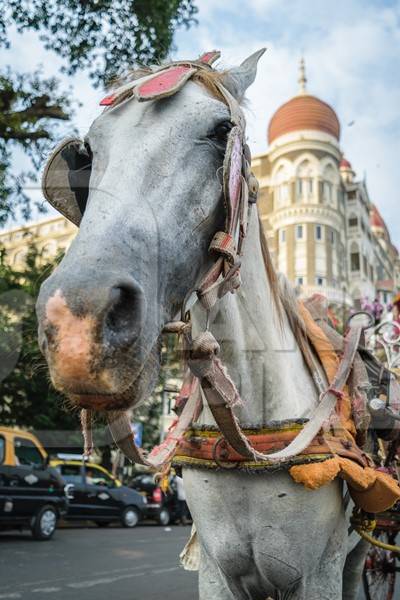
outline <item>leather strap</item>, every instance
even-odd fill
[[[220,433],[212,430],[200,430],[192,429],[187,432],[179,444],[174,457],[179,462],[179,457],[187,457],[198,460],[215,461],[215,466],[227,462],[242,463],[246,462],[246,458],[235,450],[228,444],[222,444]],[[353,460],[362,466],[368,466],[369,462],[366,456],[344,431],[332,434],[328,432],[316,436],[302,453],[301,456],[314,457],[338,455]],[[280,428],[274,427],[264,429],[257,433],[252,430],[244,432],[252,447],[263,454],[272,452],[277,449],[283,449],[291,443],[303,426],[296,426],[289,428],[284,426]],[[269,458],[264,462],[268,463]]]
[[[200,402],[200,398],[199,394],[192,394],[185,405],[179,418],[175,421],[166,438],[159,446],[154,447],[147,457],[144,451],[135,444],[129,417],[128,413],[107,413],[107,418],[110,431],[115,442],[122,452],[133,462],[144,465],[156,470],[159,470],[171,461],[178,444],[190,424]]]
[[[233,451],[247,460],[260,461],[267,461],[277,464],[281,464],[307,451],[324,425],[328,423],[351,369],[360,338],[361,328],[351,328],[345,339],[343,355],[336,375],[331,385],[321,396],[321,401],[310,419],[288,445],[274,453],[266,453],[252,444],[251,438],[246,436],[233,412],[233,408],[242,402],[238,390],[218,357],[219,344],[208,330],[192,340],[189,324],[180,323],[176,326],[184,335],[189,352],[188,365],[194,376],[198,378],[206,400],[221,433]],[[176,421],[164,442],[153,449],[148,456],[135,445],[128,413],[107,413],[108,424],[115,443],[127,457],[134,462],[148,466],[154,469],[160,469],[172,459],[185,433],[191,425],[201,406],[201,398],[199,393],[191,393],[184,404],[181,415]],[[82,412],[82,425],[88,427],[88,419]],[[91,441],[90,432],[86,429],[85,440]],[[186,378],[184,385],[189,385]]]

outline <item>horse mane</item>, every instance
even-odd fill
[[[299,311],[299,302],[293,288],[288,280],[282,273],[278,274],[273,266],[263,225],[259,217],[260,242],[264,265],[274,302],[277,309],[280,323],[282,325],[283,310],[287,318],[296,341],[303,355],[308,351],[308,347],[307,336],[304,322]]]
[[[193,75],[192,80],[204,86],[211,95],[225,104],[227,104],[226,98],[222,95],[217,84],[220,83],[222,84],[225,71],[218,71],[214,70],[210,71],[200,70]]]
[[[263,260],[272,295],[278,314],[279,321],[282,326],[283,322],[283,314],[285,313],[296,341],[303,355],[308,347],[306,332],[304,323],[300,315],[298,300],[292,287],[286,277],[282,274],[277,274],[272,262],[264,229],[260,217],[259,217],[260,242]],[[226,99],[220,92],[218,85],[222,83],[227,71],[223,70],[210,70],[200,69],[192,76],[191,80],[203,86],[209,92],[211,96],[227,105]],[[159,69],[159,64],[152,67],[140,67],[129,71],[125,75],[114,80],[111,84],[114,89],[126,83],[151,74],[154,70]]]

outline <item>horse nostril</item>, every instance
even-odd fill
[[[122,347],[131,345],[140,332],[143,316],[143,294],[139,286],[132,282],[115,285],[111,290],[109,299],[108,310],[105,319],[105,335],[107,340],[113,347],[118,346]]]

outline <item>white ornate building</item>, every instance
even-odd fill
[[[35,222],[23,227],[19,226],[0,232],[0,246],[5,249],[9,264],[18,269],[24,264],[28,249],[29,242],[33,242],[42,254],[43,258],[55,256],[59,253],[66,251],[77,232],[77,228],[73,224],[63,217],[55,216]]]
[[[261,193],[260,202],[261,213],[276,268],[287,275],[290,281],[296,285],[301,295],[307,296],[317,291],[325,294],[331,303],[348,305],[357,304],[365,297],[373,298],[379,294],[383,301],[389,302],[393,291],[397,288],[399,260],[397,251],[391,242],[388,230],[375,206],[370,201],[365,183],[357,180],[350,164],[344,157],[340,144],[340,123],[334,110],[326,103],[307,92],[304,61],[300,62],[299,93],[279,108],[272,117],[268,129],[268,151],[253,158],[253,169],[260,182]]]

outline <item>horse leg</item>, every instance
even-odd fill
[[[199,600],[265,600],[267,596],[271,600],[277,597],[272,589],[270,590],[271,596],[261,591],[262,586],[258,587],[256,579],[252,573],[240,577],[228,573],[224,573],[215,560],[202,549],[201,554],[201,560],[199,574]]]
[[[331,536],[325,549],[315,569],[281,593],[282,600],[338,600],[342,598],[343,574],[343,567],[347,544],[347,539],[344,524],[339,521],[335,530]]]
[[[202,547],[201,552],[201,558],[199,574],[199,600],[236,600],[236,598],[231,592],[228,587],[224,576],[215,561],[212,560]]]
[[[343,593],[342,600],[356,600],[360,588],[361,578],[366,556],[369,547],[369,543],[362,539],[360,539],[354,548],[347,556],[343,572]]]

